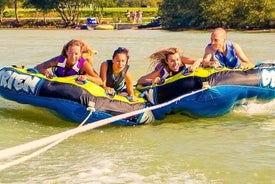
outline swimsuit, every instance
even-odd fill
[[[115,89],[115,91],[121,91],[125,85],[125,76],[129,68],[129,64],[125,65],[124,69],[116,76],[114,74],[112,64],[113,66],[112,60],[108,60],[106,61],[108,65],[107,72],[106,83],[106,87],[107,86]]]

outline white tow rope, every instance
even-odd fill
[[[7,163],[0,166],[0,171],[1,171],[8,168],[21,163],[30,159],[44,152],[58,144],[68,138],[68,136],[64,136],[63,138],[57,139],[57,140],[38,150],[30,154],[17,159],[13,161]],[[90,117],[91,116],[94,111],[95,113],[95,108],[93,107],[89,107],[86,109],[90,112],[89,113],[85,119],[80,123],[78,127],[80,127],[84,125]]]
[[[186,97],[190,96],[208,89],[209,88],[205,88],[181,96],[167,102],[149,107],[142,109],[119,115],[108,118],[87,124],[83,126],[89,118],[92,113],[93,108],[91,108],[89,115],[85,119],[78,127],[69,130],[50,136],[36,140],[23,144],[2,150],[0,152],[0,160],[6,159],[11,157],[22,153],[28,151],[42,147],[41,149],[31,154],[8,163],[0,166],[0,171],[23,162],[27,160],[44,152],[49,149],[68,138],[77,134],[85,132],[111,123],[115,121],[123,119],[149,111],[164,107],[180,100]]]

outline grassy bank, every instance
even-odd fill
[[[18,9],[18,14],[19,22],[15,22],[15,16],[14,9],[6,9],[1,23],[0,22],[0,27],[3,28],[19,27],[22,28],[61,28],[63,23],[59,15],[56,11],[51,11],[45,14],[35,9]],[[104,8],[103,17],[100,19],[102,24],[109,24],[118,22],[119,17],[123,23],[128,23],[126,18],[126,14],[125,14],[127,10],[132,11],[136,11],[141,10],[143,13],[142,23],[146,23],[151,22],[152,19],[158,15],[158,8],[147,8],[137,7],[135,8]],[[79,15],[78,24],[86,23],[86,19],[89,17],[97,17],[97,14],[93,12],[93,10],[89,8],[82,8]]]
[[[135,8],[104,8],[103,11],[103,19],[105,19],[111,21],[116,21],[119,17],[123,20],[121,21],[126,21],[126,19],[125,14],[127,10],[131,11],[135,11],[140,10],[143,12],[143,19],[146,23],[150,18],[150,21],[153,17],[157,16],[158,10],[157,8],[147,8],[137,7]],[[35,9],[18,9],[18,17],[22,19],[43,19],[44,17],[47,19],[59,19],[59,14],[55,11],[51,11],[45,14]],[[84,8],[80,9],[80,15],[79,20],[83,20],[87,18],[88,17],[97,17],[97,13],[93,12],[94,11],[90,8]],[[15,16],[14,9],[6,9],[4,12],[3,16],[3,20],[8,19],[15,18]]]

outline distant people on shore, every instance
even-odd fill
[[[226,30],[220,27],[215,29],[214,29],[211,35],[211,43],[210,43],[206,46],[205,51],[201,65],[204,67],[212,67],[217,68],[221,67],[236,68],[240,68],[245,69],[250,67],[253,66],[253,65],[245,54],[241,48],[237,43],[227,40],[227,34]]]
[[[143,85],[160,84],[164,82],[164,80],[177,74],[178,73],[183,72],[183,73],[187,72],[191,72],[200,64],[201,60],[197,60],[192,58],[190,58],[183,56],[181,50],[178,48],[173,47],[169,48],[166,48],[158,51],[154,53],[150,56],[151,63],[154,67],[154,70],[150,73],[143,76],[139,78],[137,83]]]
[[[118,17],[118,19],[117,23],[122,23],[122,21],[120,17]]]
[[[128,9],[125,14],[128,24],[131,20],[131,13]]]
[[[143,11],[139,10],[137,12],[137,23],[140,24],[142,23],[142,12]]]
[[[102,85],[102,81],[98,74],[94,71],[92,64],[92,57],[94,52],[88,44],[81,40],[74,39],[66,43],[63,48],[61,54],[35,66],[34,68],[38,70],[39,72],[43,74],[48,78],[52,78],[55,76],[59,77],[63,77],[75,75],[78,75],[78,80],[83,81],[88,80],[95,83],[95,84]]]
[[[126,91],[127,89],[128,96],[127,96],[129,101],[137,101],[137,97],[134,95],[133,82],[132,76],[128,70],[129,68],[128,61],[129,63],[129,53],[128,49],[122,47],[118,47],[114,52],[112,58],[112,60],[107,60],[102,63],[100,67],[100,76],[103,82],[103,87],[106,91],[108,94],[113,95],[117,94],[123,91],[126,85]]]
[[[133,10],[131,13],[132,23],[135,24],[136,22],[137,15],[136,11]]]

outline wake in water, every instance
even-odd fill
[[[243,101],[234,107],[236,108],[233,109],[233,113],[240,114],[245,114],[252,117],[256,118],[258,117],[261,123],[260,124],[260,128],[263,130],[270,131],[274,131],[275,129],[275,116],[274,112],[275,108],[275,100],[273,100],[267,103],[262,103],[256,100],[251,101],[251,100],[247,101]]]
[[[275,107],[275,100],[269,101],[271,102],[263,103],[262,103],[255,99],[256,100],[244,100],[240,102],[234,107],[233,111],[239,113],[245,113],[249,115],[274,115]]]

